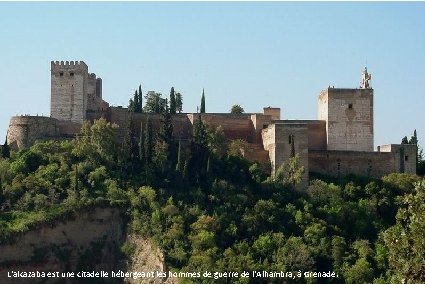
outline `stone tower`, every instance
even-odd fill
[[[88,97],[87,93],[89,88],[88,83],[89,82],[88,69],[87,65],[82,61],[60,61],[52,62],[51,63],[51,117],[61,120],[64,120],[82,123],[86,117],[87,103]]]
[[[373,110],[373,90],[369,84],[370,76],[365,68],[362,78],[362,82],[359,89],[351,89],[329,88],[321,92],[319,96],[318,109],[319,107],[318,119],[326,121],[327,146],[327,150],[358,151],[373,151],[374,147]]]

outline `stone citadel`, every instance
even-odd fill
[[[227,139],[244,139],[247,143],[247,148],[242,150],[245,158],[268,166],[272,173],[283,163],[295,154],[299,155],[301,164],[305,167],[304,182],[308,180],[309,173],[318,173],[337,177],[352,174],[374,177],[379,177],[392,172],[416,174],[416,146],[404,144],[381,145],[374,152],[373,101],[374,91],[369,84],[371,77],[365,67],[360,87],[355,89],[345,88],[328,88],[320,92],[318,99],[318,120],[285,120],[281,118],[280,108],[265,107],[262,113],[246,113],[237,115],[228,113],[202,113],[202,120],[212,127],[221,126]],[[14,149],[22,149],[30,146],[37,141],[53,139],[57,140],[74,138],[80,130],[82,123],[86,120],[92,121],[102,117],[119,125],[119,131],[122,136],[130,114],[126,108],[110,106],[102,97],[102,80],[93,73],[89,73],[87,65],[82,61],[51,61],[51,117],[35,116],[16,116],[11,118],[7,136],[8,144]],[[191,139],[193,123],[200,114],[195,113],[173,114],[174,135],[184,140]],[[157,114],[135,113],[133,117],[136,126],[143,124],[149,114],[154,129],[159,129],[161,116]]]

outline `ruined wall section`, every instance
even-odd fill
[[[65,61],[67,62],[51,61],[51,117],[61,120],[66,120],[81,123],[85,120],[87,107],[88,74],[88,66],[82,61]]]
[[[373,89],[345,89],[329,88],[326,90],[322,91],[319,97],[319,120],[326,120],[327,142],[327,150],[333,150],[360,151],[373,151],[373,141],[374,137],[373,120]]]

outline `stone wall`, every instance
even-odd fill
[[[300,163],[305,169],[301,186],[308,184],[308,177],[309,161],[308,157],[309,153],[308,145],[309,141],[308,134],[308,123],[293,121],[288,121],[282,122],[277,122],[264,129],[262,133],[264,150],[269,151],[269,156],[271,163],[271,170],[273,174],[282,164],[287,162],[291,158],[292,154],[298,154]],[[294,153],[291,152],[293,148]]]
[[[248,142],[248,143],[252,143],[254,139],[254,128],[253,124],[251,120],[251,114],[238,114],[240,115],[232,114],[206,113],[204,114],[188,114],[189,120],[193,124],[197,118],[201,115],[203,121],[209,126],[215,128],[221,126],[227,139],[230,140],[238,139],[242,139]]]
[[[416,166],[410,163],[416,162],[416,161],[410,147],[405,149],[405,153],[410,153],[409,158],[413,157],[409,163],[404,161],[404,153],[401,160],[400,158],[400,151],[386,152],[370,152],[348,151],[309,151],[309,167],[310,172],[318,173],[336,177],[342,177],[351,174],[379,178],[389,173],[404,172],[414,174],[416,171]]]
[[[60,135],[60,131],[56,119],[47,117],[37,116],[15,116],[11,118],[7,134],[7,140],[12,149],[21,149],[29,147],[34,144],[38,140],[44,140],[58,138]]]
[[[329,88],[326,90],[322,91],[319,97],[319,120],[326,120],[327,142],[327,150],[333,150],[362,151],[373,151],[373,139],[374,135],[373,124],[373,89],[345,89]]]
[[[399,162],[396,162],[396,168],[398,165],[398,172],[402,172],[414,174],[416,173],[417,153],[417,146],[409,144],[391,144],[385,145],[378,146],[378,152],[389,152],[393,153],[395,158]]]

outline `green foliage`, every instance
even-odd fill
[[[5,141],[2,147],[1,146],[0,158],[9,158],[10,156],[10,148],[7,141],[7,137],[6,136]]]
[[[123,207],[129,220],[129,231],[151,239],[165,252],[165,260],[170,269],[184,271],[262,271],[335,271],[340,276],[335,283],[399,283],[403,278],[415,283],[423,283],[424,227],[425,184],[419,177],[405,174],[391,174],[379,179],[367,179],[335,180],[333,184],[322,179],[312,180],[306,191],[286,190],[296,186],[303,176],[297,155],[278,170],[274,177],[267,179],[260,165],[246,161],[240,155],[240,149],[247,149],[246,145],[230,144],[230,155],[224,155],[227,144],[221,128],[209,129],[200,116],[195,121],[190,148],[185,149],[181,140],[177,152],[169,152],[175,143],[171,128],[166,125],[169,113],[166,101],[162,128],[157,136],[153,135],[149,118],[141,134],[133,144],[137,149],[124,163],[122,141],[117,141],[116,127],[101,120],[85,125],[75,141],[51,142],[38,143],[26,150],[12,153],[10,158],[0,160],[0,240],[7,241],[15,235],[29,230],[41,223],[51,222],[79,210],[100,204]],[[88,261],[81,259],[81,267],[88,267],[90,261],[94,261],[102,246],[100,242],[84,254]],[[129,258],[134,252],[134,246],[125,242],[120,251]],[[55,256],[66,259],[67,253],[56,249]],[[300,278],[299,283],[310,282]]]
[[[204,88],[202,92],[201,102],[200,109],[200,113],[205,113],[205,97]]]
[[[134,254],[136,251],[136,245],[132,243],[128,242],[124,242],[121,247],[120,249],[121,251],[125,256],[126,257],[130,259]]]
[[[176,110],[179,114],[180,113],[183,111],[183,98],[181,93],[177,92],[175,95],[176,99]]]
[[[233,156],[242,157],[245,150],[247,150],[248,145],[246,141],[241,139],[234,139],[236,140],[231,140],[228,147],[228,155]]]
[[[155,91],[149,91],[145,96],[145,104],[143,108],[143,111],[149,113],[153,113],[160,114],[164,112],[165,110],[166,99],[162,98],[162,94],[154,92]]]
[[[245,112],[243,108],[239,105],[236,104],[232,106],[230,112],[232,114],[243,114]]]
[[[388,249],[388,262],[392,277],[391,278],[391,283],[423,283],[425,280],[425,268],[424,264],[425,246],[424,237],[425,233],[425,183],[423,180],[416,184],[414,192],[406,195],[403,199],[403,205],[398,211],[396,219],[396,224],[383,233],[383,238]]]
[[[172,87],[170,93],[170,112],[171,114],[175,114],[177,110],[176,97],[174,89],[174,87]]]
[[[274,177],[274,181],[282,184],[286,187],[290,187],[294,188],[300,183],[301,183],[304,172],[305,171],[304,166],[300,165],[299,156],[298,154],[291,158],[290,158],[288,162],[284,163],[277,169],[275,174]]]

